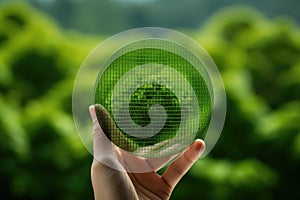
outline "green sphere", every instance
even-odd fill
[[[95,103],[100,105],[96,111],[99,123],[106,136],[116,145],[124,150],[139,156],[148,157],[163,157],[177,154],[181,152],[197,138],[204,139],[210,121],[212,106],[212,99],[209,86],[211,84],[204,66],[201,61],[191,52],[177,43],[165,40],[157,39],[147,39],[131,43],[123,47],[113,54],[105,63],[102,69],[99,73],[95,86],[95,92],[94,99]]]

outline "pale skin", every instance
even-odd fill
[[[175,187],[181,179],[198,159],[204,151],[205,147],[204,141],[198,139],[192,144],[166,169],[162,175],[160,175],[155,171],[140,173],[129,173],[125,171],[120,171],[113,168],[119,168],[123,166],[128,156],[127,154],[114,148],[112,156],[102,157],[102,161],[105,160],[106,165],[96,159],[96,154],[100,152],[94,149],[94,160],[92,164],[91,171],[92,186],[93,186],[95,200],[133,200],[137,199],[144,200],[164,200],[169,199]],[[98,123],[95,111],[95,106],[90,106],[90,113],[94,123],[94,147],[97,145],[102,144],[100,140],[103,139],[104,134]],[[148,164],[151,159],[140,161],[138,161]],[[116,167],[108,167],[110,166],[118,166]]]

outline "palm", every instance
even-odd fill
[[[170,196],[173,189],[163,178],[156,173],[154,172],[147,172],[149,173],[129,174],[129,175],[135,188],[135,190],[140,200],[141,199],[149,199],[153,200],[158,199],[169,199]]]

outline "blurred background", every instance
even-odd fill
[[[300,33],[300,0],[264,0],[260,1],[242,0],[185,0],[87,0],[46,0],[6,1],[0,0],[0,179],[0,199],[92,199],[93,195],[90,180],[90,168],[92,157],[83,146],[77,135],[72,118],[71,105],[72,88],[76,73],[82,61],[99,42],[111,35],[130,28],[146,26],[157,26],[175,29],[185,33],[202,44],[213,58],[222,74],[226,88],[228,105],[227,116],[223,132],[216,146],[208,156],[198,161],[175,189],[171,199],[201,199],[205,200],[258,199],[269,200],[300,199]]]

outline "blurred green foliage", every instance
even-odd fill
[[[36,11],[22,4],[1,6],[0,15],[0,133],[0,148],[1,156],[0,160],[1,194],[1,199],[50,199],[54,198],[65,199],[82,199],[92,197],[89,175],[89,169],[91,158],[87,153],[76,134],[71,113],[71,94],[75,73],[85,56],[96,43],[96,39],[85,39],[74,33],[64,33],[59,30],[55,23]]]
[[[291,17],[300,24],[300,14],[299,10],[300,4],[300,0],[260,0],[260,1],[246,0],[183,0],[99,0],[23,0],[44,11],[53,17],[65,28],[73,28],[85,32],[111,35],[131,28],[148,26],[153,27],[162,27],[174,29],[193,29],[197,28],[201,25],[214,13],[227,6],[244,4],[253,7],[264,13],[265,16],[272,18],[283,15]]]
[[[300,171],[300,28],[287,19],[281,18],[271,21],[266,20],[262,15],[248,8],[238,7],[221,11],[213,17],[199,30],[191,32],[192,36],[202,44],[212,56],[222,73],[227,91],[228,109],[226,122],[221,138],[209,156],[204,159],[200,159],[175,189],[171,199],[300,199]],[[77,135],[73,122],[71,110],[71,99],[73,83],[76,71],[87,54],[101,39],[90,35],[83,36],[79,34],[60,30],[56,24],[41,13],[22,4],[8,4],[0,6],[0,173],[1,199],[92,199],[92,193],[89,170],[92,158],[83,147]]]

